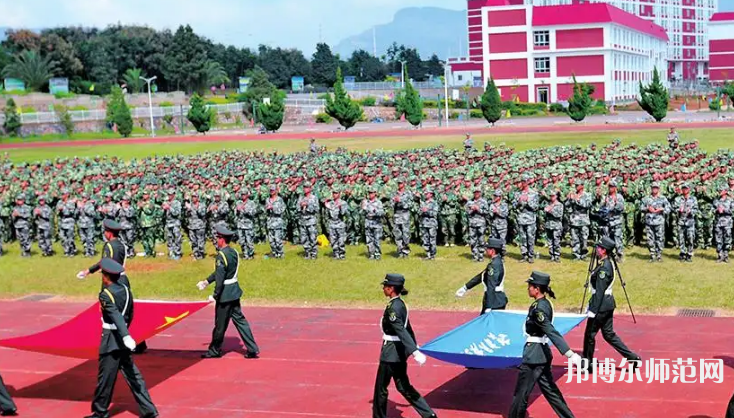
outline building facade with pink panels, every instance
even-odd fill
[[[709,24],[709,49],[710,53],[709,64],[709,77],[712,84],[721,84],[727,81],[734,81],[734,12],[727,13],[717,13],[713,15]]]

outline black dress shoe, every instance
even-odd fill
[[[201,355],[201,358],[206,359],[216,358],[220,358],[223,356],[220,354],[213,354],[208,352],[205,354]]]
[[[256,353],[248,352],[245,354],[245,358],[250,359],[255,359],[259,358],[259,353]]]
[[[2,411],[0,414],[0,416],[16,416],[18,415],[17,410],[8,410],[6,411]]]

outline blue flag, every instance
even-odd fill
[[[420,351],[428,356],[447,362],[467,367],[487,369],[499,369],[513,367],[521,364],[523,349],[525,344],[524,325],[528,312],[499,310],[486,313],[434,339],[420,347]],[[582,322],[587,316],[562,313],[555,313],[553,323],[556,329],[561,335],[565,335]]]

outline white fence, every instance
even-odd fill
[[[322,112],[325,105],[325,101],[316,99],[286,99],[285,102],[286,107],[297,108],[304,113]],[[38,112],[36,113],[24,113],[20,115],[22,124],[33,124],[56,123],[60,122],[57,113],[53,112]],[[102,121],[106,119],[106,110],[80,110],[78,111],[69,111],[72,122]],[[161,118],[167,115],[176,116],[187,115],[191,106],[172,106],[168,107],[152,107],[153,118]],[[244,103],[229,103],[231,104],[213,105],[205,106],[219,114],[228,113],[236,113],[242,111]],[[147,107],[139,107],[131,109],[131,114],[134,119],[149,118],[151,110]],[[4,123],[5,117],[0,112],[0,124]]]
[[[399,81],[397,82],[365,82],[345,83],[344,86],[349,91],[371,90],[378,91],[392,91],[402,89],[404,85]],[[443,84],[440,82],[412,82],[413,87],[416,89],[436,89],[443,88]]]

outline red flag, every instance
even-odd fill
[[[0,340],[0,346],[21,350],[81,359],[94,359],[98,357],[98,352],[102,327],[100,308],[99,304],[95,304],[72,319],[51,329],[31,335]],[[205,307],[210,302],[172,302],[139,300],[135,302],[133,323],[130,328],[131,335],[135,341],[140,342],[149,339]]]

